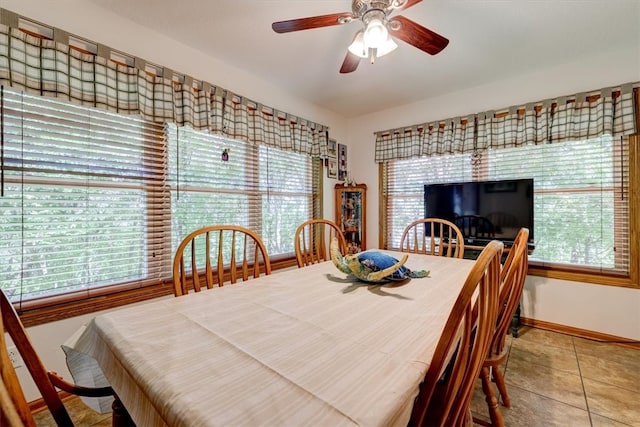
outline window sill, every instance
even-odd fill
[[[565,268],[554,266],[543,266],[530,262],[527,275],[555,279],[611,286],[623,287],[637,289],[639,288],[638,283],[634,283],[630,277],[621,276],[577,269]]]

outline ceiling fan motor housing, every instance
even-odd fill
[[[381,11],[386,15],[399,5],[405,4],[405,1],[395,0],[352,0],[352,10],[354,16],[360,19],[368,12],[373,10],[377,10]]]

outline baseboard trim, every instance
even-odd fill
[[[523,317],[521,317],[520,321],[522,325],[529,326],[535,328],[561,333],[573,336],[592,340],[605,343],[610,343],[632,348],[640,350],[640,341],[616,336],[564,325],[554,323],[540,320]]]
[[[31,413],[34,414],[44,410],[49,410],[46,404],[42,398],[39,398],[28,403]],[[63,402],[72,398],[76,396],[72,394],[61,390],[57,392]]]

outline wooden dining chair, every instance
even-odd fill
[[[485,217],[477,215],[462,215],[456,217],[453,222],[460,230],[465,237],[470,237],[491,239],[495,237],[495,227],[489,219]]]
[[[295,233],[294,242],[297,264],[300,268],[306,266],[330,260],[329,246],[333,236],[338,239],[341,253],[346,255],[346,242],[343,233],[335,222],[325,219],[310,219],[299,225]]]
[[[475,382],[478,377],[494,331],[498,308],[497,300],[500,275],[500,263],[503,247],[503,243],[495,240],[489,243],[480,254],[468,276],[448,318],[414,404],[410,420],[410,426],[428,426],[453,427],[471,424],[470,402]]]
[[[37,353],[16,311],[3,290],[0,290],[0,307],[3,329],[11,338],[53,418],[58,426],[73,426],[73,422],[58,393],[58,389],[74,395],[88,397],[97,397],[114,396],[114,403],[113,426],[129,426],[134,425],[128,414],[115,395],[114,390],[110,387],[93,388],[76,385],[65,380],[56,373],[47,370]],[[26,416],[22,407],[22,400],[19,396],[22,392],[17,378],[10,374],[5,379],[5,369],[13,368],[11,362],[6,363],[4,356],[2,356],[2,373],[3,379],[11,394],[16,396],[18,412],[24,425],[31,425],[27,419],[32,415]],[[8,352],[3,332],[2,352]],[[29,411],[28,404],[25,410]]]
[[[17,427],[22,426],[35,427],[35,422],[33,418],[15,370],[11,362],[5,337],[4,316],[0,316],[0,325],[2,325],[2,333],[0,333],[0,377],[1,381],[0,386],[0,426],[4,426]],[[4,309],[0,304],[0,312]]]
[[[247,281],[252,277],[257,278],[262,274],[271,275],[270,261],[267,250],[261,238],[253,231],[240,226],[230,225],[215,225],[201,228],[192,232],[182,240],[175,253],[173,263],[173,275],[174,293],[176,297],[186,295],[191,288],[194,292],[198,292],[205,287],[209,289],[220,286],[227,282],[234,284],[240,279]]]
[[[401,239],[400,250],[404,252],[443,256],[461,258],[464,256],[464,240],[463,235],[458,227],[453,223],[447,220],[438,218],[423,218],[410,223],[404,230]]]
[[[505,360],[507,355],[506,338],[507,332],[522,295],[528,267],[528,246],[529,230],[521,227],[510,250],[501,271],[498,305],[498,315],[494,332],[481,372],[482,387],[488,407],[492,426],[505,426],[491,382],[494,381],[504,404],[507,408],[511,406],[504,379],[503,373],[500,366]],[[478,424],[489,425],[482,420],[473,419]]]

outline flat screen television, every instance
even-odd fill
[[[529,228],[529,247],[533,244],[534,238],[533,179],[508,180],[431,184],[424,185],[424,210],[426,218],[433,217],[446,219],[456,224],[462,230],[465,240],[465,244],[482,246],[494,239],[500,240],[507,244],[513,243],[519,229],[523,227]]]

